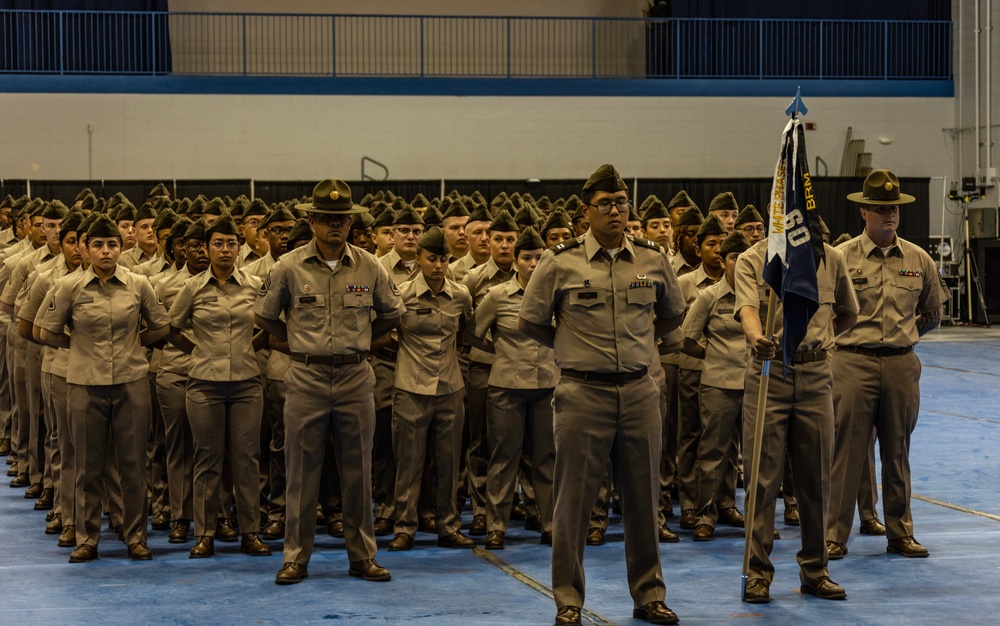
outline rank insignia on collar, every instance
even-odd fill
[[[303,291],[308,292],[311,290],[310,286],[307,284],[303,286]]]

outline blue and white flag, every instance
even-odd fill
[[[825,259],[821,229],[809,173],[802,122],[796,117],[792,117],[782,135],[781,150],[776,166],[769,208],[768,246],[763,275],[764,280],[778,296],[783,306],[783,327],[782,340],[784,369],[786,374],[794,353],[805,336],[809,322],[819,306],[817,279],[817,268]]]

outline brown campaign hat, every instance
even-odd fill
[[[424,233],[418,242],[419,248],[426,250],[436,255],[447,255],[451,253],[443,230],[437,226],[433,226]]]
[[[741,253],[749,249],[751,245],[749,241],[742,232],[737,230],[732,232],[728,236],[723,242],[720,248],[720,253],[723,257],[732,252]]]
[[[676,207],[697,207],[697,205],[690,197],[685,190],[680,190],[667,204],[667,209],[670,210]]]
[[[582,189],[583,192],[598,191],[602,191],[613,193],[620,191],[627,191],[628,187],[613,165],[609,164],[604,164],[597,169],[588,179],[585,183]]]
[[[326,179],[321,181],[314,187],[312,201],[295,205],[296,209],[308,212],[316,213],[348,215],[363,212],[366,208],[353,204],[351,190],[348,184],[342,180],[332,179]]]
[[[315,236],[307,219],[300,218],[295,224],[289,234],[288,243],[289,248],[293,247],[293,243],[300,241],[309,241]]]
[[[704,218],[700,210],[695,206],[691,206],[679,216],[677,223],[672,225],[675,227],[690,225],[696,225],[700,226],[704,221]]]
[[[898,205],[911,203],[915,201],[915,197],[901,192],[898,179],[894,173],[888,170],[875,170],[866,177],[862,192],[848,194],[847,199],[860,204],[879,205]]]
[[[515,256],[522,250],[536,250],[540,249],[544,250],[546,246],[544,241],[536,230],[532,226],[528,226],[521,233],[517,239],[514,246]]]
[[[740,210],[737,202],[732,192],[727,191],[719,194],[712,200],[709,206],[709,212],[717,210],[733,210],[738,212]]]
[[[738,228],[741,224],[758,222],[763,223],[763,218],[753,204],[748,204],[741,210],[736,219],[735,226]]]

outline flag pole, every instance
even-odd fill
[[[746,601],[746,588],[748,583],[753,532],[757,515],[757,494],[758,478],[768,391],[771,360],[763,360],[759,383],[754,428],[754,443],[751,457],[750,472],[745,481],[746,502],[745,507],[746,516],[744,550],[741,581],[741,601]],[[777,296],[774,289],[770,289],[765,321],[764,336],[773,339]],[[798,87],[794,98],[787,108],[785,113],[795,119],[801,114],[805,115],[808,111],[801,97],[801,88]]]

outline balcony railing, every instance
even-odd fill
[[[485,17],[58,11],[0,11],[0,73],[252,76],[688,79],[796,79],[950,80],[952,65],[952,24],[946,21],[871,21]]]

